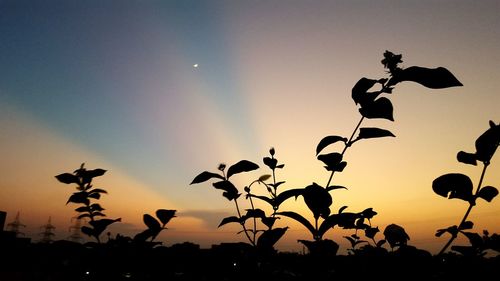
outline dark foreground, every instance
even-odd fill
[[[200,249],[198,245],[190,243],[179,244],[169,247],[113,243],[98,245],[84,245],[67,241],[57,241],[49,244],[15,243],[0,245],[0,281],[33,280],[39,281],[50,280],[210,280],[361,280],[365,281],[382,280],[500,280],[500,257],[466,257],[459,255],[449,254],[440,257],[432,256],[427,252],[410,247],[406,247],[394,252],[380,251],[375,248],[352,255],[301,255],[294,253],[266,252],[256,252],[245,244],[222,244],[209,249]]]

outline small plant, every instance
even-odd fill
[[[167,229],[166,224],[175,216],[176,210],[157,209],[156,214],[157,219],[151,215],[147,214],[143,214],[143,221],[147,228],[147,229],[139,233],[134,237],[134,241],[138,241],[145,242],[150,239],[149,243],[162,243],[160,242],[154,242],[154,240],[159,234],[162,230]]]
[[[230,201],[234,201],[237,215],[224,218],[219,225],[219,227],[229,223],[238,223],[242,226],[242,231],[252,246],[267,250],[271,249],[274,245],[284,234],[288,228],[272,228],[276,219],[275,212],[269,218],[262,209],[255,208],[250,191],[253,184],[257,183],[265,185],[272,194],[272,189],[264,182],[272,176],[264,175],[253,181],[249,186],[245,187],[246,197],[250,202],[252,208],[246,210],[246,214],[242,214],[238,201],[241,195],[238,190],[230,180],[230,177],[241,172],[249,172],[258,169],[258,165],[247,160],[242,160],[228,168],[227,173],[225,171],[226,165],[221,163],[218,167],[219,173],[214,173],[205,171],[194,178],[191,184],[201,183],[211,179],[219,180],[212,184],[216,189],[220,189],[224,191],[222,195]],[[266,230],[258,229],[257,224],[257,218],[268,228]],[[253,223],[250,229],[246,226],[249,218]],[[274,183],[274,193],[280,184]]]
[[[66,204],[72,203],[84,205],[75,209],[80,214],[76,219],[81,219],[85,218],[89,219],[88,226],[82,226],[81,231],[87,235],[95,238],[98,243],[101,243],[99,236],[104,232],[109,225],[121,221],[121,218],[115,219],[104,219],[98,217],[105,217],[104,210],[105,210],[100,204],[91,202],[94,200],[99,200],[102,194],[107,194],[106,190],[99,188],[94,188],[92,182],[93,178],[101,176],[107,171],[102,169],[87,170],[82,163],[79,169],[76,170],[72,173],[65,173],[55,176],[58,181],[65,184],[76,184],[77,191],[70,196]]]
[[[490,236],[488,231],[484,230],[483,232],[483,236],[477,233],[458,231],[462,234],[469,240],[470,246],[451,246],[452,250],[460,253],[465,256],[477,256],[482,257],[486,255],[488,250],[492,250],[500,253],[500,235],[494,234]]]
[[[437,255],[442,255],[457,237],[460,232],[471,241],[472,247],[476,247],[476,250],[482,250],[477,248],[480,238],[479,234],[475,233],[463,232],[473,228],[473,222],[467,219],[472,209],[476,204],[476,200],[480,198],[490,203],[499,192],[494,186],[483,186],[483,180],[490,162],[500,143],[500,125],[496,125],[493,121],[489,121],[490,128],[483,133],[475,142],[476,153],[471,153],[460,151],[457,155],[457,160],[462,163],[476,166],[478,161],[483,164],[481,175],[474,193],[473,192],[473,182],[468,176],[460,173],[451,173],[443,175],[435,179],[432,184],[433,191],[439,195],[449,199],[459,199],[467,202],[469,205],[462,219],[458,225],[454,225],[444,229],[438,229],[435,236],[439,237],[448,232],[452,236]]]

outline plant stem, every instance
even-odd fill
[[[256,241],[256,234],[257,230],[256,227],[257,223],[256,225],[256,219],[254,215],[253,220],[253,241]],[[255,209],[252,198],[250,195],[249,199],[251,206],[252,210],[256,210]]]
[[[488,164],[485,163],[482,171],[481,175],[474,197],[476,197],[481,187]],[[465,222],[469,215],[474,205],[475,207],[475,201],[474,203],[470,202],[469,206],[464,215],[461,221],[458,226],[459,230],[461,225]],[[452,235],[448,241],[438,254],[438,255],[442,255],[456,238],[457,237],[456,233],[455,235]]]
[[[254,246],[256,246],[255,241],[251,239],[251,238],[248,233],[248,231],[245,225],[245,223],[241,223],[243,230],[247,238],[251,243]],[[238,216],[241,220],[241,214],[237,200],[237,198],[234,199],[234,200],[236,207],[238,215]]]
[[[353,139],[355,134],[359,128],[365,117],[363,116],[362,116],[354,130],[351,135],[349,139],[345,144],[345,146],[341,154],[343,157],[346,151],[347,151],[348,147],[350,147],[352,139]],[[330,184],[332,179],[335,172],[336,171],[332,171],[330,175],[329,179],[326,186],[324,187],[328,187]]]

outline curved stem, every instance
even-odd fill
[[[351,135],[349,139],[345,144],[345,146],[342,152],[341,153],[342,157],[344,155],[348,148],[349,147],[350,147],[352,139],[353,139],[355,134],[359,128],[365,117],[363,116],[362,116],[354,130]],[[330,184],[332,179],[335,172],[336,171],[332,171],[330,175],[329,179],[326,186],[324,187],[328,187]]]
[[[256,241],[256,231],[257,233],[256,225],[257,225],[256,221],[256,217],[254,215],[253,220],[253,241]],[[250,195],[249,199],[251,206],[252,210],[256,210],[255,209],[252,198]]]
[[[481,175],[474,197],[476,197],[481,187],[488,164],[484,164],[484,166]],[[460,227],[467,219],[475,203],[469,203],[469,206],[464,215],[461,221],[458,226],[460,230]],[[448,241],[438,254],[438,255],[442,255],[456,238],[457,237],[456,233],[455,235],[452,235]]]
[[[251,238],[248,233],[248,231],[245,225],[245,223],[241,223],[243,230],[247,238],[251,243],[254,247],[255,245],[255,241],[251,239]],[[234,200],[236,207],[238,215],[238,216],[241,220],[241,214],[237,200],[237,198],[234,199]]]

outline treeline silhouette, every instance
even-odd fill
[[[268,170],[240,189],[233,182],[233,176],[258,170],[260,165],[245,159],[231,165],[219,164],[215,172],[203,171],[192,179],[191,185],[210,181],[235,208],[235,214],[221,219],[219,227],[230,223],[241,225],[241,234],[247,242],[215,244],[211,249],[201,249],[198,245],[188,242],[167,247],[155,240],[158,235],[175,216],[176,210],[158,209],[154,215],[144,214],[143,219],[146,229],[131,237],[118,234],[104,243],[101,238],[111,224],[120,223],[120,218],[112,219],[106,218],[105,209],[97,202],[107,191],[93,186],[93,179],[105,175],[104,169],[86,169],[84,164],[71,173],[63,173],[55,177],[59,182],[76,186],[76,192],[72,193],[66,203],[76,204],[77,219],[86,220],[81,232],[96,240],[85,244],[63,240],[43,243],[31,243],[5,231],[0,232],[0,247],[3,260],[0,267],[1,280],[289,280],[364,280],[371,279],[398,280],[498,280],[500,271],[500,236],[496,234],[471,232],[475,224],[468,217],[479,198],[490,203],[498,194],[497,188],[483,183],[490,162],[500,142],[500,126],[490,120],[488,129],[476,139],[474,153],[459,151],[457,161],[470,165],[482,164],[481,177],[475,188],[470,177],[460,173],[445,174],[433,180],[432,189],[436,194],[451,199],[459,199],[468,203],[468,208],[458,224],[437,230],[436,237],[447,234],[451,237],[436,256],[409,244],[410,237],[402,225],[388,224],[383,231],[372,222],[377,213],[372,207],[356,211],[349,210],[347,205],[332,212],[333,194],[339,190],[347,190],[346,186],[332,183],[334,174],[344,172],[347,166],[346,152],[361,140],[395,136],[390,130],[363,125],[373,119],[393,120],[393,105],[389,97],[399,83],[410,81],[431,89],[441,89],[462,85],[450,71],[443,67],[429,68],[415,66],[401,68],[402,57],[386,50],[382,63],[389,76],[377,79],[361,78],[352,89],[351,96],[361,116],[350,136],[330,135],[320,140],[316,148],[316,158],[323,163],[327,173],[325,186],[315,181],[305,187],[285,189],[286,181],[278,177],[285,164],[279,162],[274,148],[261,160]],[[289,227],[274,227],[278,218],[282,224],[288,219],[296,221],[310,233],[311,240],[298,239],[308,250],[306,254],[278,252],[274,245],[285,235]],[[353,230],[352,235],[343,237],[351,244],[347,255],[338,255],[339,243],[324,236],[336,228]],[[301,213],[291,210],[282,210],[283,201],[302,199],[314,220],[309,220]],[[451,245],[458,235],[466,237],[470,245]],[[256,207],[255,199],[270,206],[267,210]]]

